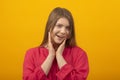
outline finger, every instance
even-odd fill
[[[49,46],[52,44],[51,41],[51,33],[49,31],[48,34],[49,42],[48,40]]]
[[[65,39],[62,44],[63,45],[65,45],[67,39]]]
[[[66,38],[64,41],[65,44],[66,40]]]
[[[50,37],[50,32],[48,32],[48,38],[49,44],[51,40]]]
[[[52,29],[50,28],[49,32],[52,32]]]

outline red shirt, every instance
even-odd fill
[[[63,52],[63,56],[67,63],[68,64],[65,64],[60,70],[58,67],[56,59],[55,58],[52,64],[51,68],[47,76],[45,74],[41,67],[41,65],[44,61],[46,58],[48,54],[48,49],[47,49],[43,47],[38,47],[30,49],[27,51],[25,57],[23,67],[23,80],[86,80],[88,75],[89,69],[88,63],[88,59],[86,54],[85,51],[84,51],[80,48],[76,46],[74,47],[66,47]]]

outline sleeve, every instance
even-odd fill
[[[48,80],[44,72],[40,66],[39,67],[35,67],[34,63],[35,65],[34,61],[33,52],[33,50],[28,50],[26,53],[23,65],[23,80]]]
[[[89,72],[88,60],[87,56],[85,52],[80,50],[76,50],[75,52],[74,50],[74,53],[78,53],[77,54],[73,56],[73,63],[71,64],[67,64],[63,66],[59,72],[56,73],[58,74],[56,74],[59,79],[62,80],[86,80]]]

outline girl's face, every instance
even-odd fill
[[[64,40],[69,38],[70,34],[69,36],[70,32],[70,26],[69,21],[65,18],[62,18],[58,19],[58,20],[55,25],[52,32],[51,33],[51,37],[53,45],[54,44],[61,44]]]

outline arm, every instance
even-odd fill
[[[67,63],[63,57],[62,55],[58,54],[57,53],[56,57],[59,69],[61,69],[66,63],[67,65]]]
[[[49,34],[48,39],[48,48],[49,52],[48,56],[41,66],[41,67],[45,73],[47,76],[52,65],[52,63],[55,57],[55,51],[51,42],[51,38],[50,33],[49,31],[48,36]]]
[[[36,67],[35,66],[33,54],[34,53],[32,49],[30,50],[28,50],[25,56],[23,67],[23,80],[44,80],[42,79],[47,80],[46,76],[44,72],[40,66]]]
[[[56,55],[49,54],[48,56],[41,66],[41,67],[45,73],[47,76],[48,74],[50,69],[55,56]]]
[[[72,61],[74,62],[69,64],[67,63],[61,67],[60,72],[59,70],[57,74],[56,74],[59,79],[61,80],[65,79],[66,80],[86,80],[87,76],[89,71],[88,62],[87,56],[85,52],[80,50],[81,49],[75,50],[71,53],[75,54],[73,57]]]
[[[63,42],[58,48],[56,52],[56,57],[59,69],[60,69],[66,64],[68,63],[66,61],[62,55],[63,51],[65,47],[66,38]]]

